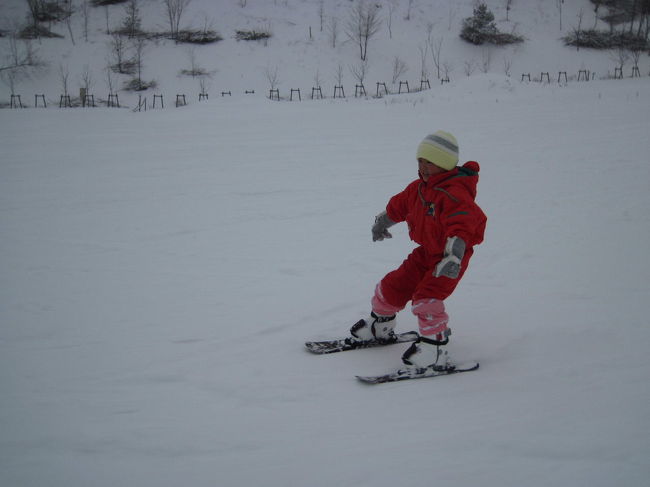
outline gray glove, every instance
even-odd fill
[[[392,238],[392,235],[388,232],[388,228],[396,224],[388,216],[386,210],[375,217],[375,222],[372,228],[372,235],[373,241],[382,241],[386,238]]]
[[[459,275],[461,267],[460,265],[466,249],[466,244],[460,237],[448,237],[445,247],[443,258],[436,266],[433,275],[436,277],[444,276],[453,279],[457,279]]]

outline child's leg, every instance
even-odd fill
[[[445,310],[444,301],[432,298],[426,299],[419,299],[414,301],[412,307],[412,311],[418,318],[419,330],[421,335],[439,341],[444,341],[449,334],[448,327],[449,318]]]
[[[461,278],[467,263],[465,260],[465,266],[461,270],[461,275],[456,279],[452,279],[445,277],[435,277],[432,272],[425,272],[414,293],[412,300],[412,311],[418,317],[419,329],[421,335],[427,338],[438,341],[445,341],[450,333],[448,327],[449,317],[445,309],[444,300],[453,292]]]
[[[404,308],[411,299],[426,270],[423,264],[424,251],[421,247],[417,247],[406,259],[399,268],[387,274],[376,287],[374,295],[371,302],[373,312],[378,315],[388,316],[393,315]]]
[[[402,310],[404,306],[396,306],[389,303],[384,296],[381,287],[381,282],[376,285],[374,295],[371,301],[372,310],[376,315],[385,316],[391,316]]]
[[[432,367],[440,369],[446,369],[448,365],[448,354],[444,347],[448,342],[450,331],[447,326],[448,318],[443,301],[435,298],[421,298],[413,300],[413,313],[418,317],[420,338],[405,351],[402,357],[402,361],[409,366],[422,367]]]

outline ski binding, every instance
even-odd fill
[[[363,341],[355,340],[351,337],[339,339],[320,341],[311,341],[305,343],[305,347],[311,352],[317,354],[327,354],[359,349],[372,348],[390,345],[398,343],[412,342],[418,339],[418,333],[414,331],[408,331],[410,332],[398,333],[391,339],[375,339],[367,341]]]

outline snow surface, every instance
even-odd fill
[[[650,89],[648,78],[545,85],[520,83],[497,72],[463,77],[424,93],[376,98],[272,103],[261,96],[218,98],[188,107],[135,113],[127,109],[0,110],[0,485],[5,486],[387,486],[644,486],[650,477],[650,436],[649,217]],[[449,352],[457,359],[479,359],[482,369],[470,374],[369,387],[358,383],[353,375],[385,372],[398,364],[404,345],[321,357],[303,351],[304,340],[344,335],[351,324],[367,312],[374,284],[413,248],[403,224],[394,228],[394,239],[373,244],[369,226],[391,196],[416,177],[415,148],[425,134],[443,128],[458,136],[463,160],[476,159],[482,167],[478,201],[489,218],[485,243],[477,248],[469,271],[448,304],[454,333]],[[400,315],[400,330],[416,329],[416,320],[407,310]]]

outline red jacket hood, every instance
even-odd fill
[[[424,183],[427,188],[437,188],[446,189],[451,187],[456,188],[461,187],[466,189],[474,199],[477,193],[477,187],[480,169],[480,165],[475,161],[468,161],[462,166],[458,166],[453,169],[430,178],[428,182]],[[420,178],[423,182],[421,175]]]

